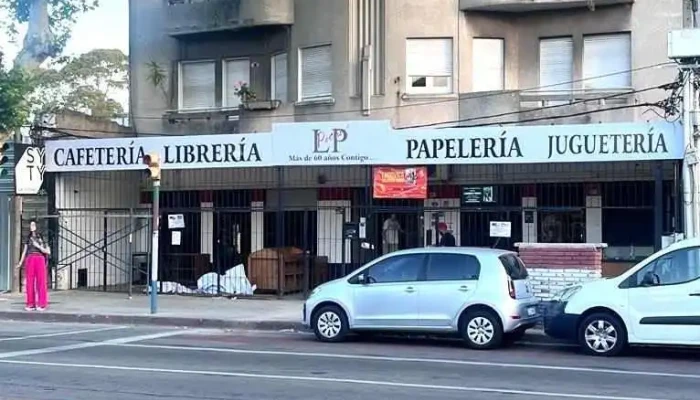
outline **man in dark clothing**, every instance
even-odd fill
[[[456,240],[453,234],[449,231],[446,223],[440,222],[438,225],[438,230],[441,237],[439,243],[439,247],[456,247]]]

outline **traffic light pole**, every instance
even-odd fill
[[[157,294],[158,296],[158,267],[159,253],[158,249],[159,245],[159,229],[160,215],[159,210],[160,184],[160,180],[153,180],[152,224],[153,230],[152,234],[151,265],[150,290],[150,308],[151,314],[156,314],[158,307]]]

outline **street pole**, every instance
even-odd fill
[[[157,300],[158,272],[158,267],[159,253],[158,249],[159,241],[159,223],[160,219],[159,212],[159,202],[160,180],[153,180],[153,196],[152,219],[152,225],[153,229],[152,236],[151,264],[150,297],[150,306],[151,314],[156,314],[158,305]]]

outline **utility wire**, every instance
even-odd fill
[[[553,84],[538,86],[522,89],[516,89],[512,91],[529,92],[542,91],[543,89],[559,87],[565,85],[574,84],[588,81],[661,67],[674,64],[674,62],[670,61],[644,66],[585,78],[561,82]],[[411,107],[429,106],[433,105],[451,103],[460,101],[459,94],[455,94],[459,98],[455,98],[408,104],[402,104],[393,106],[373,107],[372,111],[390,110]],[[320,112],[304,113],[304,116],[332,115],[363,112],[361,109],[349,109],[345,110],[340,110]],[[252,120],[259,119],[288,118],[297,116],[300,114],[277,114],[273,115],[246,115],[246,119]],[[499,96],[508,91],[499,91],[487,92],[466,97],[470,100]],[[188,117],[186,113],[180,113],[172,119],[181,119],[194,120],[209,119],[212,117],[192,115]],[[162,116],[130,116],[129,118],[135,120],[162,120],[169,118]],[[215,113],[220,112],[216,109],[210,110],[202,110],[201,112],[208,112]],[[194,109],[192,113],[198,113]]]
[[[518,115],[566,107],[598,101],[611,99],[619,97],[629,96],[654,90],[664,89],[667,84],[636,90],[632,90],[600,97],[582,99],[567,103],[540,107],[489,115],[462,119],[444,122],[439,122],[416,125],[398,128],[396,129],[411,129],[437,126],[447,124],[454,124],[489,119],[513,115]],[[486,125],[496,125],[504,122],[493,122]]]

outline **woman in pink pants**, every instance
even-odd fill
[[[24,243],[24,249],[18,267],[24,263],[25,267],[26,285],[26,305],[25,310],[30,311],[37,310],[42,311],[46,309],[48,305],[47,282],[46,256],[50,255],[50,249],[43,237],[37,230],[36,225],[36,221],[32,220],[30,223],[30,232]]]

